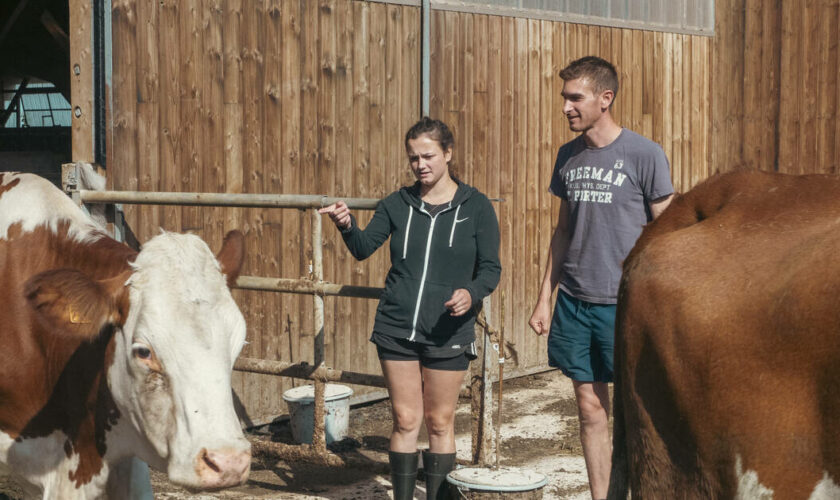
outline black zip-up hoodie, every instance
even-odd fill
[[[359,260],[367,258],[391,236],[390,244],[391,264],[375,318],[374,331],[380,334],[438,346],[465,346],[474,340],[475,308],[462,316],[453,317],[444,306],[456,289],[463,288],[469,291],[474,305],[492,292],[499,282],[501,270],[499,258],[499,227],[494,209],[486,196],[473,187],[458,181],[458,187],[450,206],[432,217],[424,209],[419,193],[419,183],[401,188],[380,202],[370,222],[364,230],[359,229],[354,218],[350,229],[341,232],[350,252]]]

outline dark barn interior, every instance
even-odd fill
[[[71,160],[71,134],[69,44],[69,11],[67,0],[20,0],[16,2],[0,2],[0,87],[3,97],[0,112],[0,171],[25,171],[39,174],[60,185],[61,164]]]

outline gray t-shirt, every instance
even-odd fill
[[[622,263],[641,233],[643,226],[651,220],[648,203],[673,193],[668,161],[661,147],[654,142],[627,129],[622,129],[620,135],[610,144],[602,148],[589,148],[581,136],[560,147],[548,191],[569,203],[569,246],[562,264],[562,274],[559,285],[565,292],[583,301],[604,304],[616,304]]]

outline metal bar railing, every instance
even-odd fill
[[[338,201],[345,201],[350,209],[375,209],[380,200],[373,198],[353,198],[331,197],[320,195],[229,193],[166,192],[110,191],[98,191],[81,189],[77,191],[80,202],[102,204],[117,203],[147,205],[221,206],[230,207],[275,208],[288,208],[303,209],[320,208]]]
[[[313,351],[313,364],[242,358],[236,360],[234,367],[237,371],[284,376],[314,381],[315,402],[313,439],[311,445],[285,445],[278,443],[254,443],[255,451],[267,453],[280,458],[302,459],[337,466],[350,463],[328,451],[325,442],[324,415],[324,391],[326,382],[336,381],[374,387],[385,387],[384,376],[331,369],[324,365],[324,296],[337,296],[378,299],[383,288],[334,284],[323,282],[322,217],[317,210],[311,210],[313,260],[313,266],[310,279],[293,279],[239,276],[235,288],[286,293],[309,294],[313,295],[315,336]],[[124,204],[272,208],[317,209],[343,199],[350,209],[372,210],[376,208],[380,199],[332,197],[320,195],[229,193],[163,192],[117,191],[79,189],[74,181],[81,177],[77,173],[69,176],[64,188],[78,204]],[[485,332],[485,350],[489,349],[489,342],[494,333],[482,316],[479,321]],[[492,403],[481,409],[489,418]]]

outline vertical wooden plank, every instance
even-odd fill
[[[453,130],[456,137],[461,134],[457,129],[459,118],[459,110],[461,105],[460,80],[460,68],[461,60],[459,56],[462,50],[460,43],[460,31],[462,14],[447,11],[445,18],[446,32],[446,50],[447,54],[445,79],[447,96],[446,115],[441,117]],[[461,161],[460,150],[456,150],[453,160],[457,166]]]
[[[628,80],[624,71],[623,57],[622,55],[623,37],[621,29],[614,28],[610,30],[611,46],[611,54],[609,60],[615,66],[618,73],[619,83],[620,88],[619,95],[615,101],[611,111],[612,115],[620,126],[629,126],[629,123],[624,115],[626,109],[630,107],[629,95],[626,88]]]
[[[798,131],[799,153],[797,160],[798,168],[798,173],[814,173],[814,166],[818,158],[815,114],[817,109],[817,98],[819,91],[817,79],[817,63],[815,59],[818,47],[818,21],[817,0],[805,0],[803,9],[800,2],[802,43],[800,47],[799,58],[800,83],[797,94],[803,98],[799,103],[800,127]]]
[[[384,143],[386,163],[385,191],[389,192],[398,188],[404,175],[405,161],[404,149],[401,145],[403,132],[399,114],[401,93],[401,77],[403,63],[402,52],[398,41],[402,39],[402,9],[398,6],[390,4],[385,7],[387,15],[386,22],[385,55],[385,69],[386,73],[385,90],[386,107],[383,116],[385,126]]]
[[[482,127],[479,121],[479,128],[486,128],[485,142],[486,154],[483,167],[486,175],[486,189],[485,194],[492,198],[500,198],[501,170],[507,167],[501,163],[501,118],[502,97],[501,48],[503,43],[500,16],[488,16],[483,36],[485,41],[478,43],[479,47],[487,46],[487,53],[485,59],[487,84],[486,104],[487,108],[486,127]],[[501,293],[495,292],[492,303],[492,319],[495,326],[500,327],[500,307]],[[510,201],[503,201],[495,205],[497,217],[501,216],[501,205]],[[505,287],[499,286],[496,290],[505,290]]]
[[[240,33],[242,10],[242,0],[229,0],[224,5],[223,54],[223,89],[224,111],[223,118],[224,180],[225,192],[241,193],[243,189],[243,138],[242,75]],[[224,231],[239,229],[244,231],[243,210],[238,208],[225,210]],[[250,376],[239,372],[233,372],[232,385],[237,398],[241,401],[245,393],[245,379]],[[233,296],[246,318],[246,322],[250,320],[248,299],[251,294],[238,290],[233,290]],[[247,334],[247,340],[250,341],[254,331],[249,328]]]
[[[703,156],[704,150],[702,146],[706,132],[703,128],[703,117],[701,104],[705,81],[703,77],[702,52],[703,39],[699,37],[689,37],[691,41],[691,112],[690,116],[691,126],[690,156],[691,160],[691,177],[692,187],[707,177],[707,166]]]
[[[73,113],[71,138],[72,146],[72,161],[77,162],[90,162],[94,161],[93,142],[93,83],[92,36],[92,2],[85,0],[68,0],[71,80],[70,91],[70,104],[74,111],[78,108],[78,117]],[[127,40],[121,42],[120,37],[133,38],[133,32],[124,30],[132,28],[123,14],[112,20],[112,31],[119,35],[114,46],[115,55],[118,50],[123,51],[128,47],[121,47],[121,43],[131,43]],[[117,64],[114,69],[114,82],[131,66],[125,67],[116,57]],[[128,5],[114,5],[113,8],[124,12]],[[112,181],[112,175],[109,171],[108,179],[109,185]],[[113,153],[118,153],[116,149],[112,147]],[[73,69],[78,67],[78,73]]]
[[[264,27],[263,22],[265,11],[262,3],[243,2],[242,22],[241,38],[241,48],[243,123],[243,192],[258,193],[263,190],[262,175],[262,125],[264,120],[263,83],[263,53]],[[261,358],[263,351],[263,322],[265,311],[265,293],[254,292],[246,295],[247,312],[248,336],[249,343],[243,348],[242,356]],[[263,265],[259,250],[261,242],[265,236],[262,217],[259,209],[246,209],[244,213],[246,224],[246,246],[253,250],[246,253],[245,270],[252,275],[263,276]],[[243,377],[243,387],[241,397],[255,418],[262,406],[261,391],[261,377],[253,374],[248,374]]]
[[[430,14],[430,95],[429,111],[431,117],[442,117],[445,106],[445,87],[443,75],[446,73],[445,68],[445,57],[446,53],[445,40],[445,11],[433,10]]]
[[[631,121],[633,130],[640,134],[644,134],[642,114],[644,84],[643,77],[644,76],[643,63],[644,46],[643,41],[643,32],[639,30],[625,30],[631,33],[631,56],[629,73],[632,99],[632,117]]]
[[[369,139],[370,161],[369,184],[371,188],[369,195],[382,199],[391,190],[391,186],[385,187],[385,166],[386,162],[385,125],[384,121],[386,92],[385,43],[387,10],[384,4],[370,3],[369,39],[368,50],[370,51],[368,59],[370,67],[369,80]],[[375,269],[380,270],[389,268],[383,252],[378,252],[368,259],[369,279],[378,285],[382,283],[382,271],[371,271]],[[375,314],[375,301],[369,301],[367,318],[373,318]],[[366,365],[369,372],[376,369],[376,362],[371,358]],[[367,222],[370,216],[366,213],[361,220]]]
[[[260,98],[263,108],[263,120],[261,134],[262,152],[260,164],[254,168],[261,171],[261,192],[272,193],[283,192],[283,185],[281,167],[283,122],[286,120],[282,97],[282,64],[283,14],[280,0],[266,0],[262,18],[258,20],[264,27],[259,44],[263,65],[263,79]],[[261,263],[261,276],[280,277],[280,252],[283,230],[281,210],[263,209],[258,212],[262,222],[262,234],[257,249]],[[259,354],[261,359],[277,359],[281,349],[280,333],[283,328],[281,319],[282,305],[281,294],[271,293],[260,293],[259,304],[262,309],[258,334],[261,338],[261,348]],[[281,405],[279,401],[283,389],[279,377],[259,377],[258,404],[251,402],[259,408],[258,413],[262,415]]]
[[[512,70],[514,95],[513,106],[513,133],[514,139],[512,161],[518,163],[524,160],[527,165],[528,121],[528,74],[527,70],[529,57],[528,34],[528,21],[519,17],[513,20],[515,33],[514,49]],[[513,247],[513,258],[516,268],[513,280],[514,310],[523,311],[533,307],[530,288],[536,285],[526,279],[525,273],[529,256],[526,252],[524,243],[528,228],[522,221],[527,222],[526,208],[527,186],[527,169],[516,169],[513,179],[513,211],[511,219],[517,223],[512,224],[511,238],[517,243]],[[522,354],[520,358],[520,367],[527,368],[531,362],[528,356],[534,341],[525,336],[522,343],[519,347]]]
[[[280,124],[282,130],[280,167],[281,175],[281,188],[283,193],[302,193],[301,182],[301,138],[301,89],[302,85],[301,72],[301,32],[302,15],[300,2],[285,1],[281,3],[282,12],[281,45],[281,93],[283,117]],[[282,233],[280,237],[280,273],[283,278],[296,278],[304,275],[308,263],[304,257],[302,229],[306,214],[300,211],[282,210]],[[312,307],[311,297],[285,294],[282,299],[282,314],[277,334],[280,338],[276,353],[278,359],[286,361],[297,361],[293,345],[302,331],[301,318],[309,314]],[[283,380],[281,390],[285,391],[293,385],[292,380]]]
[[[538,145],[538,160],[534,167],[537,174],[534,180],[535,193],[538,197],[539,224],[538,235],[532,257],[536,274],[531,286],[536,289],[536,284],[539,283],[544,269],[544,256],[549,247],[557,212],[551,210],[553,195],[547,190],[554,164],[553,117],[558,111],[553,100],[557,70],[555,70],[554,36],[553,23],[543,20],[540,24],[540,68],[539,79],[540,85],[539,100],[540,132],[537,137]],[[534,338],[535,349],[541,350],[539,340]],[[538,357],[534,356],[533,364],[538,364]],[[593,52],[590,46],[589,53]],[[536,302],[536,294],[533,301]]]
[[[180,101],[181,88],[180,81],[180,48],[178,27],[180,14],[179,9],[180,3],[174,0],[165,0],[160,5],[158,35],[158,54],[160,74],[160,127],[161,131],[159,160],[161,172],[161,188],[165,191],[180,191],[180,169],[181,161],[180,142],[181,138]],[[176,231],[181,230],[181,207],[167,206],[163,208],[162,226],[167,230]]]
[[[671,159],[672,173],[676,189],[683,193],[691,187],[682,174],[684,161],[682,156],[684,131],[682,119],[683,113],[683,105],[685,98],[683,90],[683,47],[681,35],[672,35],[672,92],[672,100],[673,106],[671,114],[673,118],[672,125],[672,139],[671,143],[672,153]]]
[[[419,120],[421,111],[420,79],[421,65],[420,53],[421,49],[421,18],[419,8],[403,6],[402,11],[402,42],[398,43],[400,47],[402,64],[400,78],[400,124],[397,130],[397,140],[393,146],[397,152],[399,176],[399,185],[413,184],[416,180],[408,167],[404,145],[404,135],[408,128]]]
[[[642,40],[642,57],[640,85],[640,94],[638,98],[640,102],[641,124],[641,134],[649,138],[653,139],[653,114],[654,102],[658,95],[654,95],[653,90],[655,85],[654,78],[655,67],[654,66],[654,55],[656,50],[655,43],[655,32],[644,32],[640,33]]]
[[[780,1],[776,1],[762,7],[763,31],[762,67],[765,75],[765,80],[761,88],[762,113],[761,118],[764,132],[762,140],[759,162],[759,169],[773,171],[778,169],[778,158],[777,137],[779,129],[779,104],[781,41],[781,10]]]
[[[833,63],[836,61],[837,47],[837,5],[824,2],[820,2],[814,11],[816,25],[813,30],[816,34],[818,46],[815,59],[818,89],[815,125],[817,131],[816,136],[816,156],[814,173],[828,173],[834,156],[834,123],[837,118],[834,114],[835,106],[837,70]]]
[[[201,191],[212,192],[225,192],[224,152],[220,146],[224,141],[224,57],[223,34],[224,14],[222,0],[204,0],[202,3],[201,34],[203,49],[202,59],[201,98],[200,104],[201,122],[200,148],[204,153],[204,160],[201,165],[202,174],[201,183],[198,187]],[[224,226],[224,209],[207,207],[201,210],[203,231],[206,242],[214,249],[221,248]]]
[[[522,41],[527,44],[527,72],[525,105],[527,114],[527,135],[525,139],[525,164],[533,167],[526,169],[524,199],[526,215],[525,222],[524,249],[526,253],[525,264],[525,285],[527,289],[528,304],[533,305],[536,301],[535,283],[539,283],[539,248],[540,196],[538,188],[544,181],[539,176],[540,153],[539,149],[541,124],[540,119],[541,80],[540,49],[540,20],[527,20],[527,40]],[[536,349],[536,338],[532,336],[526,338],[525,344],[531,358]]]
[[[240,30],[242,14],[242,0],[230,0],[225,3],[223,38],[224,55],[223,84],[224,113],[223,117],[224,127],[224,181],[225,191],[231,193],[241,193],[243,189],[243,133],[242,78],[242,63],[240,39]],[[243,209],[227,209],[224,231],[243,228]]]
[[[835,154],[832,162],[832,166],[828,169],[829,173],[836,174],[840,173],[840,128],[835,121],[834,128],[834,134]],[[840,75],[837,75],[835,79],[835,108],[834,112],[835,116],[840,115],[840,80]],[[836,67],[840,67],[840,50],[836,51],[836,56],[832,62]],[[836,12],[832,17],[837,25],[840,25],[840,8],[838,8]]]
[[[500,256],[503,268],[499,289],[506,290],[505,311],[513,311],[513,302],[518,290],[514,288],[514,277],[519,273],[513,257],[515,236],[513,220],[514,208],[516,203],[515,196],[515,166],[518,162],[514,153],[515,119],[515,105],[514,101],[515,87],[515,74],[518,70],[515,61],[516,42],[515,21],[511,18],[499,18],[501,42],[499,66],[500,77],[499,81],[501,100],[500,106],[499,155],[500,178],[499,195],[505,200],[498,208],[501,235]],[[513,320],[514,314],[508,314],[504,326],[508,334],[513,334],[516,340],[522,336],[522,327]]]
[[[137,7],[137,69],[136,78],[138,83],[137,92],[137,143],[143,159],[138,162],[139,181],[138,188],[142,191],[161,191],[160,184],[161,175],[159,151],[160,138],[159,115],[160,108],[158,102],[159,89],[158,36],[157,32],[158,20],[158,3],[138,2]],[[158,206],[136,207],[139,214],[139,224],[133,227],[136,236],[142,243],[157,234],[161,225],[161,215],[162,209]]]
[[[203,158],[200,141],[201,133],[199,129],[200,117],[202,70],[202,42],[200,34],[201,4],[190,3],[182,5],[179,20],[179,40],[181,48],[181,125],[179,146],[181,151],[181,163],[182,173],[179,191],[195,191],[201,184],[201,169]],[[200,207],[182,207],[182,231],[200,231],[202,226]]]
[[[799,38],[800,15],[801,7],[793,2],[782,2],[781,59],[781,69],[780,96],[798,95],[803,91],[799,76],[799,61],[801,57],[798,48],[801,42]],[[798,140],[800,116],[798,112],[800,105],[796,104],[796,100],[780,98],[779,123],[784,125],[784,133],[779,132],[779,171],[786,173],[796,173],[800,170],[798,165],[801,159],[798,149]],[[797,140],[789,140],[793,135]]]
[[[335,20],[336,42],[335,103],[335,164],[336,174],[333,190],[339,197],[358,196],[354,191],[355,177],[359,172],[352,168],[354,148],[352,131],[354,107],[354,82],[356,69],[353,59],[354,38],[353,27],[353,4],[348,1],[336,2]],[[333,366],[340,369],[349,369],[353,367],[352,346],[363,332],[353,328],[353,306],[365,299],[336,298],[334,311],[335,319],[332,331],[327,333],[332,337],[332,349],[327,352],[333,359]],[[351,272],[354,260],[345,249],[337,231],[332,231],[334,244],[332,255],[335,282],[345,284],[351,282]]]
[[[301,193],[320,192],[319,139],[320,108],[319,101],[320,88],[319,13],[319,3],[308,0],[300,0],[301,16],[301,72],[302,104],[301,108],[302,150],[301,171],[307,173],[300,178]],[[314,320],[311,305],[301,309],[300,329],[297,335],[293,334],[293,339],[297,339],[297,344],[291,347],[296,361],[313,362],[314,332]],[[300,217],[300,241],[303,251],[304,274],[311,271],[312,259],[311,234],[308,214],[302,213]],[[303,302],[310,297],[303,297]]]
[[[680,35],[683,61],[682,68],[683,75],[682,84],[683,99],[681,112],[682,124],[682,132],[681,141],[682,149],[681,156],[682,160],[681,169],[681,173],[684,183],[687,183],[687,189],[693,187],[691,147],[692,143],[692,99],[693,89],[691,57],[691,49],[692,41],[690,36],[684,35]]]
[[[460,103],[458,116],[457,135],[461,144],[459,155],[460,169],[460,174],[466,182],[472,184],[475,175],[474,156],[474,143],[472,116],[474,109],[474,58],[473,35],[475,14],[465,14],[461,16],[462,26],[459,43],[461,49],[459,55],[462,61],[459,65],[460,70],[458,76],[460,83]]]
[[[664,55],[664,42],[665,34],[661,32],[654,32],[652,35],[652,53],[650,63],[652,67],[648,70],[652,80],[646,83],[645,94],[645,101],[643,106],[652,116],[652,139],[661,145],[664,149],[666,146],[664,142],[664,122],[663,117],[664,97],[667,87],[664,87],[665,68]]]
[[[489,48],[488,31],[488,16],[475,15],[473,26],[473,71],[474,75],[472,88],[473,100],[473,110],[468,119],[473,123],[472,131],[473,143],[473,185],[486,194],[488,190],[488,176],[490,172],[487,167],[488,155],[488,126],[490,123],[488,90],[490,82],[488,82],[488,52]]]
[[[744,138],[743,151],[745,164],[751,168],[760,167],[761,145],[761,138],[766,126],[758,118],[765,104],[760,99],[763,77],[766,73],[762,67],[763,27],[761,12],[764,2],[760,0],[745,0],[745,13],[744,54],[745,66],[744,70],[745,76],[743,85],[744,97]]]
[[[633,61],[634,61],[633,55],[635,51],[633,40],[633,34],[632,30],[620,29],[622,43],[621,50],[621,58],[617,64],[620,83],[624,89],[621,109],[621,124],[630,129],[638,133],[638,126],[634,109],[635,105],[635,95],[637,91],[633,81],[634,71]]]
[[[366,2],[353,2],[353,23],[354,30],[352,51],[353,65],[352,84],[353,88],[352,127],[352,155],[351,164],[354,171],[352,196],[370,197],[370,150],[369,137],[367,132],[369,116],[369,77],[370,69],[369,48],[370,4]],[[375,301],[363,301],[352,305],[354,311],[368,311],[368,314],[357,314],[352,323],[351,341],[348,351],[349,358],[357,361],[356,366],[363,371],[371,364],[366,361],[358,364],[358,360],[365,360],[369,355],[367,336],[369,332],[368,324],[371,317],[368,304]],[[364,270],[359,262],[351,262],[350,284],[359,284]],[[362,218],[357,214],[357,221]]]
[[[114,100],[113,127],[113,163],[108,173],[114,189],[125,190],[137,190],[138,153],[137,144],[137,110],[138,92],[136,75],[137,51],[136,39],[137,21],[134,1],[130,0],[114,1],[112,7],[112,31],[120,35],[114,38],[113,56],[118,65],[113,72],[113,96]],[[136,227],[139,223],[134,206],[125,206],[126,217],[130,227]],[[85,126],[80,122],[79,127]],[[91,162],[93,152],[91,148]]]
[[[320,193],[333,190],[336,184],[336,139],[335,135],[336,121],[337,84],[336,65],[336,0],[319,0],[319,58],[320,64],[318,102],[318,141],[319,145],[318,184],[314,191]],[[332,340],[335,332],[336,300],[329,300],[324,302],[325,328],[324,342],[327,353],[333,353]],[[327,253],[324,257],[324,276],[329,277],[335,276],[335,258]],[[323,231],[323,239],[325,246],[334,248],[336,241],[335,231]],[[325,358],[326,363],[332,364],[334,359]]]

